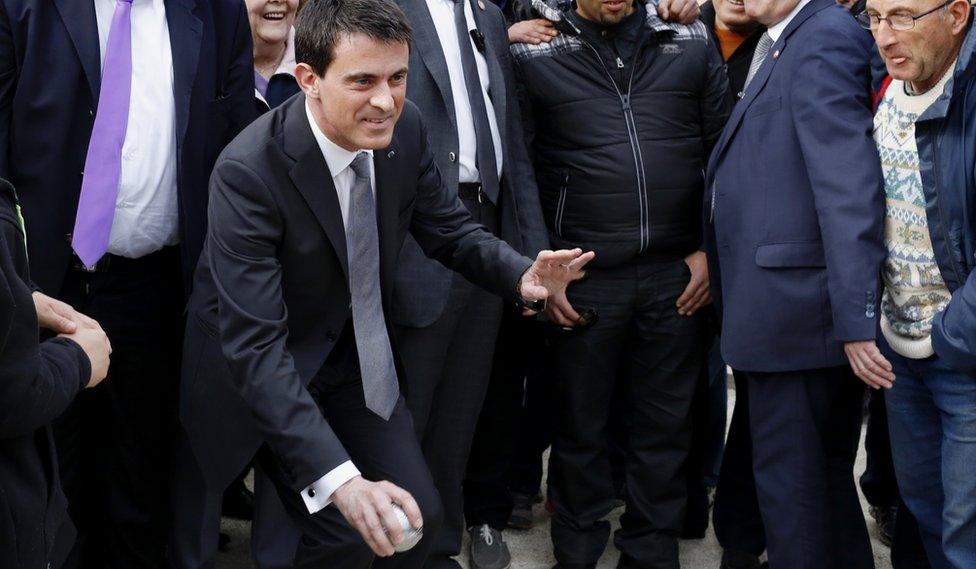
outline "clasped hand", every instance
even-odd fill
[[[97,321],[77,311],[68,304],[50,297],[36,290],[32,295],[36,310],[39,327],[50,330],[77,343],[88,356],[91,366],[91,376],[86,385],[87,389],[95,387],[106,377],[112,350],[109,340]]]

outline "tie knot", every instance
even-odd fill
[[[361,151],[356,156],[350,166],[358,178],[369,179],[370,177],[369,162],[369,153]]]

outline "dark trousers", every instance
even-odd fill
[[[211,569],[215,566],[218,549],[218,537],[221,519],[221,507],[224,488],[208,488],[185,433],[181,433],[175,453],[172,491],[173,519],[170,542],[169,556],[172,569]],[[255,467],[255,500],[251,534],[252,557],[257,569],[290,569],[293,564],[301,534],[285,511],[273,485],[260,467]]]
[[[617,268],[588,270],[588,278],[569,287],[569,299],[578,310],[592,308],[599,314],[599,321],[589,329],[553,335],[554,415],[553,446],[550,465],[550,497],[557,511],[551,524],[556,561],[565,566],[594,566],[605,548],[611,527],[604,518],[613,507],[614,493],[607,448],[607,434],[611,404],[619,382],[626,386],[627,459],[626,464],[626,509],[614,543],[631,562],[648,567],[678,567],[677,534],[682,526],[686,497],[685,464],[691,441],[690,405],[704,357],[700,340],[702,327],[700,317],[679,316],[674,303],[688,283],[690,272],[682,259],[661,262],[639,259]]]
[[[743,372],[748,383],[754,471],[758,498],[767,537],[767,547],[771,569],[820,569],[827,567],[850,569],[874,568],[873,555],[853,476],[853,468],[859,441],[864,386],[847,365],[833,368],[773,373]]]
[[[258,453],[258,466],[265,471],[276,490],[286,511],[302,534],[295,560],[295,569],[316,569],[417,568],[422,567],[443,520],[441,504],[419,445],[414,435],[413,423],[402,398],[397,404],[388,422],[366,409],[361,379],[309,387],[330,426],[342,442],[352,461],[367,480],[386,480],[409,492],[420,506],[424,522],[424,537],[413,549],[387,558],[376,558],[357,531],[347,522],[335,506],[331,505],[310,515],[300,494],[278,459],[266,444]]]
[[[136,260],[111,257],[105,270],[93,273],[70,270],[59,298],[99,321],[112,343],[111,365],[106,380],[95,389],[83,391],[55,425],[62,483],[69,502],[69,514],[80,532],[66,568],[156,569],[165,565],[165,547],[169,522],[168,495],[172,442],[175,434],[176,405],[183,331],[184,292],[179,248],[170,247]]]
[[[736,396],[734,409],[725,446],[715,497],[713,512],[713,526],[718,541],[723,549],[737,550],[759,556],[766,550],[766,536],[760,511],[753,471],[752,440],[749,421],[749,383],[741,372],[733,372],[736,389]]]
[[[868,503],[873,506],[888,508],[898,507],[899,495],[892,458],[884,391],[872,390],[869,394],[867,428],[865,436],[866,468],[859,480],[860,487]]]
[[[413,417],[416,432],[444,507],[444,524],[431,549],[431,566],[459,553],[464,530],[462,485],[474,433],[488,386],[494,349],[502,314],[502,302],[500,298],[477,287],[456,273],[443,314],[431,325],[423,328],[397,327],[397,338],[409,388],[407,405]],[[495,208],[491,203],[464,200],[474,219],[495,230]]]
[[[505,528],[513,509],[512,492],[534,495],[538,493],[541,480],[541,454],[548,445],[548,426],[543,423],[548,416],[549,392],[545,385],[548,375],[542,322],[524,317],[513,307],[506,307],[498,337],[490,382],[473,441],[463,487],[465,522],[470,526],[488,525],[499,530]]]

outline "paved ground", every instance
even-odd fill
[[[549,519],[540,505],[535,508],[536,527],[528,531],[506,531],[505,535],[513,556],[512,569],[536,569],[549,568],[554,564],[549,537]],[[254,568],[249,555],[249,527],[246,523],[224,519],[223,530],[231,535],[232,540],[230,550],[219,557],[217,569],[250,569]],[[684,569],[718,569],[721,551],[710,529],[705,539],[681,542],[681,564]],[[869,517],[868,526],[871,535],[877,569],[891,569],[889,550],[877,540],[877,528]],[[599,568],[614,568],[618,555],[611,542],[600,563]],[[860,474],[864,468],[863,445],[855,471]],[[729,389],[730,416],[735,394],[734,389]],[[467,568],[466,554],[461,554],[460,563]],[[614,524],[622,509],[612,512]],[[866,513],[868,508],[861,498]]]

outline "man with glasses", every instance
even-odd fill
[[[888,252],[883,271],[880,348],[895,376],[893,384],[880,380],[869,369],[858,372],[868,385],[891,387],[886,396],[895,469],[903,499],[918,521],[928,557],[934,568],[976,567],[976,478],[971,467],[976,461],[976,206],[972,165],[976,160],[974,53],[976,34],[970,29],[971,7],[967,0],[950,0],[939,3],[922,0],[870,0],[858,20],[872,31],[891,77],[876,113],[874,135],[884,172],[886,200],[885,241]]]

